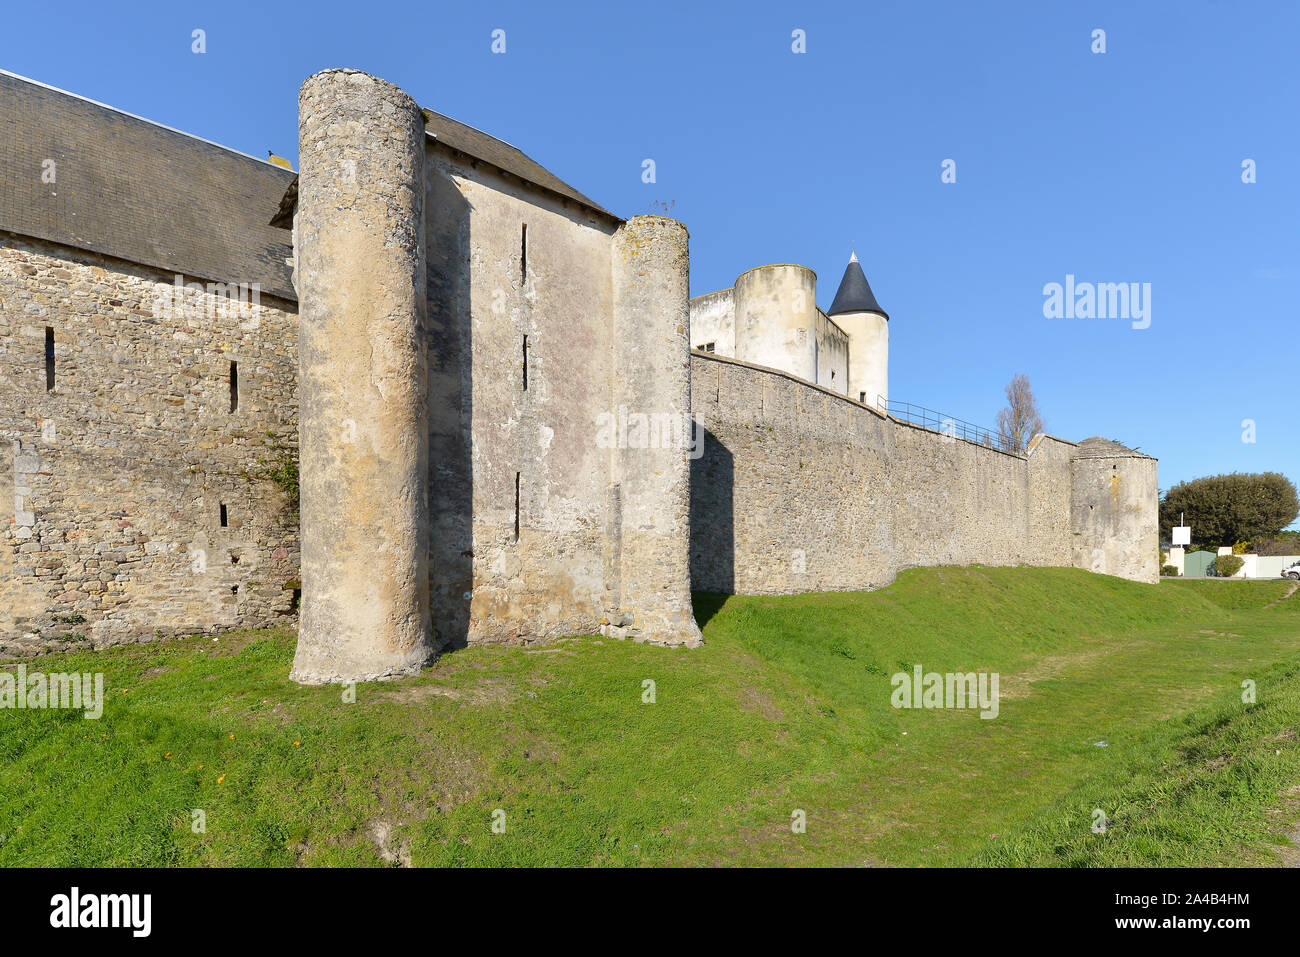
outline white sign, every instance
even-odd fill
[[[1172,529],[1172,544],[1176,546],[1181,545],[1191,545],[1191,533],[1190,526],[1174,526]]]

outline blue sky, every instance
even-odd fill
[[[422,104],[504,138],[622,217],[670,208],[691,230],[693,295],[729,286],[741,271],[768,262],[801,262],[819,272],[819,304],[828,307],[853,244],[891,322],[891,395],[991,427],[1013,373],[1029,374],[1050,432],[1075,441],[1099,433],[1160,457],[1160,486],[1216,472],[1278,470],[1300,481],[1300,329],[1300,127],[1299,4],[1291,2],[956,2],[543,4],[321,3],[9,4],[0,45],[0,66],[258,156],[271,149],[296,161],[296,94],[302,79],[321,68],[357,67],[399,84]],[[1079,281],[1151,283],[1151,325],[1137,330],[1125,319],[1045,319],[1043,286],[1069,274]],[[506,53],[491,53],[492,30],[506,31]],[[206,54],[190,52],[194,29],[206,31]],[[940,182],[945,159],[956,161],[956,183]],[[645,158],[655,159],[657,182],[641,182]],[[1257,183],[1242,183],[1244,159],[1255,160]],[[795,29],[806,31],[806,54],[791,52]],[[1095,29],[1105,30],[1106,53],[1091,52]],[[1255,422],[1255,443],[1242,442],[1244,419]]]

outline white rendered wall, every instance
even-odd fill
[[[840,313],[832,318],[849,335],[849,396],[873,406],[877,404],[878,396],[889,399],[888,361],[889,341],[888,321],[882,315],[872,312]]]

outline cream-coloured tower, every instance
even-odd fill
[[[613,313],[619,374],[614,377],[614,404],[634,411],[654,410],[662,429],[658,442],[632,444],[612,451],[609,525],[617,534],[616,562],[611,562],[612,606],[606,616],[616,619],[601,632],[670,645],[698,646],[702,635],[693,615],[689,568],[690,464],[687,448],[691,430],[688,232],[682,223],[659,216],[638,216],[626,221],[614,234],[612,251]]]
[[[425,131],[421,110],[409,96],[391,84],[357,71],[329,70],[308,78],[300,92],[300,154],[297,273],[300,314],[298,350],[302,599],[297,650],[291,676],[301,683],[351,682],[416,672],[432,658],[428,580],[428,440],[423,158]]]
[[[869,405],[886,407],[889,394],[888,373],[888,359],[889,343],[888,316],[878,303],[854,252],[850,259],[828,314],[849,337],[849,396]]]
[[[816,274],[808,267],[791,264],[778,264],[754,268],[740,276],[735,283],[735,338],[737,359],[786,371],[809,381],[817,380],[815,345],[816,315]]]

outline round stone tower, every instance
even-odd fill
[[[618,540],[617,596],[611,633],[669,645],[699,645],[702,635],[693,617],[690,578],[690,443],[703,440],[694,429],[691,408],[688,233],[683,223],[659,216],[637,216],[625,222],[613,236],[613,298],[618,360],[614,403],[633,413],[649,414],[658,426],[654,441],[613,451],[612,474],[616,490],[617,514],[613,516]]]
[[[807,267],[790,263],[753,268],[737,278],[734,289],[736,359],[782,370],[814,382],[816,378],[815,342],[816,336],[816,274]]]
[[[886,408],[889,394],[888,371],[888,355],[889,345],[888,316],[878,303],[854,252],[850,259],[831,307],[827,314],[849,336],[849,396],[871,406],[882,405]]]
[[[299,394],[301,573],[302,591],[298,643],[291,678],[304,683],[361,681],[417,671],[432,658],[429,611],[427,361],[425,352],[424,121],[417,104],[397,87],[358,71],[330,70],[309,77],[300,91],[300,174],[296,224],[299,309]]]

